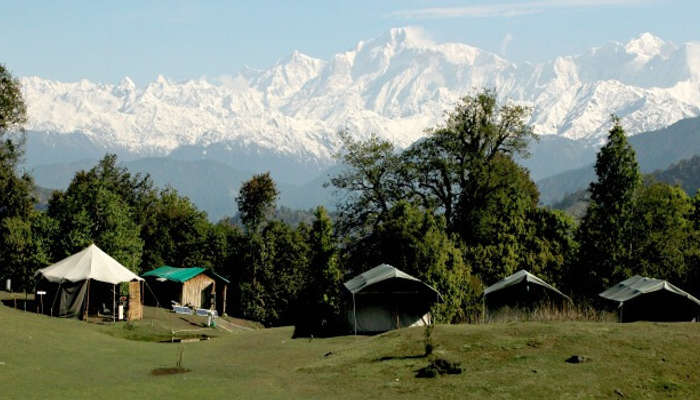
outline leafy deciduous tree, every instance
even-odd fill
[[[135,220],[136,216],[133,208],[119,191],[112,191],[114,181],[105,166],[113,165],[112,158],[108,156],[99,164],[88,172],[78,172],[65,192],[55,192],[49,202],[48,215],[56,220],[57,226],[52,252],[53,259],[60,259],[94,243],[132,271],[139,272],[143,243],[140,237],[140,227]]]
[[[391,207],[397,200],[402,198],[399,187],[398,177],[399,160],[394,145],[373,135],[366,141],[355,141],[348,132],[343,131],[339,133],[344,145],[343,152],[336,156],[348,167],[331,179],[330,183],[344,194],[338,205],[340,224],[338,228],[343,233],[360,237],[367,234],[375,225],[381,221]]]
[[[633,215],[632,230],[633,234],[632,273],[670,280],[672,282],[684,282],[688,270],[687,263],[688,251],[692,247],[693,223],[689,218],[693,211],[692,201],[680,187],[657,182],[653,182],[640,188],[637,193]]]
[[[267,173],[255,175],[249,180],[243,184],[239,191],[239,195],[236,200],[241,220],[249,232],[257,232],[262,223],[274,209],[279,193],[273,180],[268,171]]]

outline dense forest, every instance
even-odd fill
[[[228,217],[214,224],[188,199],[172,188],[157,188],[148,176],[133,174],[119,165],[116,155],[106,155],[95,167],[76,173],[67,189],[51,193],[46,210],[38,209],[32,177],[18,172],[23,148],[15,133],[27,119],[18,81],[0,65],[0,278],[12,278],[15,288],[32,291],[34,271],[94,243],[135,273],[142,273],[163,265],[210,268],[231,280],[230,313],[274,326],[304,321],[312,330],[339,314],[343,295],[342,282],[381,263],[388,263],[433,285],[444,297],[433,312],[440,322],[468,322],[479,318],[482,288],[522,268],[537,274],[583,303],[594,304],[598,292],[635,273],[666,279],[698,295],[700,284],[700,192],[691,197],[679,187],[643,178],[619,120],[613,117],[607,143],[598,154],[595,168],[597,179],[588,189],[590,200],[579,221],[560,211],[539,206],[539,193],[527,170],[514,161],[527,156],[528,143],[538,138],[526,122],[530,109],[517,105],[498,103],[495,91],[486,90],[464,97],[439,126],[429,129],[425,138],[402,151],[375,136],[360,142],[341,132],[344,148],[337,156],[344,168],[328,182],[337,191],[337,214],[331,218],[323,206],[306,213],[276,208],[279,192],[269,173],[254,175],[243,184]]]

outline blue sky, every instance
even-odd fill
[[[625,41],[646,31],[678,43],[700,39],[700,0],[529,0],[421,1],[417,0],[331,1],[213,1],[18,1],[0,0],[0,60],[17,76],[37,75],[49,79],[72,81],[84,78],[96,81],[116,82],[126,75],[142,85],[161,74],[171,79],[179,80],[235,74],[244,65],[259,68],[268,67],[295,50],[317,57],[326,59],[333,54],[353,47],[357,42],[378,36],[392,27],[419,26],[434,40],[463,42],[501,54],[514,61],[539,61],[563,54],[574,54],[612,40]]]

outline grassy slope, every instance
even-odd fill
[[[292,328],[269,329],[221,336],[210,341],[180,345],[131,341],[104,333],[106,329],[122,329],[117,327],[90,325],[74,320],[53,319],[0,306],[0,386],[3,398],[215,398],[446,398],[614,398],[616,388],[628,398],[690,398],[700,392],[700,353],[700,325],[690,324],[528,323],[481,325],[438,326],[434,334],[438,355],[461,362],[466,371],[462,375],[428,379],[415,379],[413,371],[427,364],[426,359],[405,357],[422,353],[422,329],[401,330],[374,337],[344,337],[328,339],[290,339]],[[184,366],[193,372],[169,376],[150,376],[152,368],[174,367],[178,346],[184,346]],[[573,354],[586,355],[593,360],[588,363],[573,365],[563,361]]]

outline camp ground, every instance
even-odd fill
[[[430,312],[432,305],[440,299],[440,295],[435,289],[416,278],[388,264],[382,264],[363,273],[344,283],[345,288],[350,292],[352,300],[352,308],[348,307],[347,320],[354,333],[376,333],[404,327],[423,326],[432,323]]]
[[[142,275],[149,285],[150,289],[145,295],[145,303],[149,305],[169,307],[173,304],[187,306],[197,309],[216,309],[219,315],[224,315],[226,311],[227,294],[229,281],[212,271],[200,267],[184,268],[179,268],[168,266],[162,266]]]
[[[560,291],[540,278],[525,270],[521,270],[495,283],[484,290],[483,297],[485,310],[489,312],[495,312],[505,307],[515,309],[519,308],[531,310],[540,306],[560,306],[571,302],[571,298]]]
[[[617,308],[620,322],[647,321],[700,321],[700,300],[667,281],[635,275],[602,292],[599,296],[611,302]]]
[[[437,325],[433,333],[437,356],[461,363],[464,373],[431,379],[415,378],[415,371],[429,363],[423,355],[424,327],[405,328],[379,335],[292,339],[292,327],[238,330],[231,333],[215,328],[207,329],[219,335],[210,340],[175,344],[144,341],[152,323],[172,325],[174,329],[186,329],[189,324],[177,317],[167,321],[165,310],[146,307],[143,321],[102,325],[67,319],[53,318],[0,305],[0,399],[155,399],[227,399],[477,399],[498,398],[521,399],[596,398],[666,398],[693,399],[700,389],[700,377],[697,373],[698,354],[692,350],[700,341],[700,328],[690,323],[677,324],[586,322],[565,321],[556,323],[526,322],[482,324]],[[154,375],[154,371],[175,371],[180,353],[183,372],[169,375]],[[564,361],[575,354],[583,354],[589,361],[575,365]]]
[[[221,316],[216,326],[206,327],[196,315],[182,315],[161,307],[143,306],[141,319],[110,323],[85,323],[74,318],[53,318],[0,305],[0,389],[6,398],[69,398],[258,398],[265,399],[346,398],[422,399],[429,398],[621,398],[652,398],[665,397],[692,398],[700,389],[700,376],[696,375],[697,353],[686,350],[700,343],[700,332],[695,323],[663,324],[648,323],[622,324],[608,320],[584,321],[433,324],[430,308],[444,299],[433,286],[390,265],[381,264],[345,282],[348,331],[330,338],[293,338],[293,327],[264,328],[256,322]],[[56,298],[55,313],[70,317],[108,307],[107,300],[122,283],[195,307],[214,306],[205,302],[223,291],[224,280],[199,268],[159,268],[137,278],[96,247],[92,246],[39,272],[44,288]],[[558,298],[568,303],[570,298],[534,275],[521,271],[486,289],[485,300],[507,292],[508,306],[530,309],[543,298]],[[628,297],[630,292],[668,292],[695,305],[698,301],[667,282],[647,278],[624,281],[624,290],[610,297],[625,302],[625,311],[639,295]],[[459,364],[462,374],[429,379],[418,378],[417,372],[437,359]],[[426,355],[426,332],[430,332],[434,354]],[[33,377],[43,370],[50,371],[51,380]],[[533,296],[537,289],[545,291],[544,297]],[[579,365],[567,363],[571,359],[581,360]],[[115,378],[122,389],[114,390]]]

